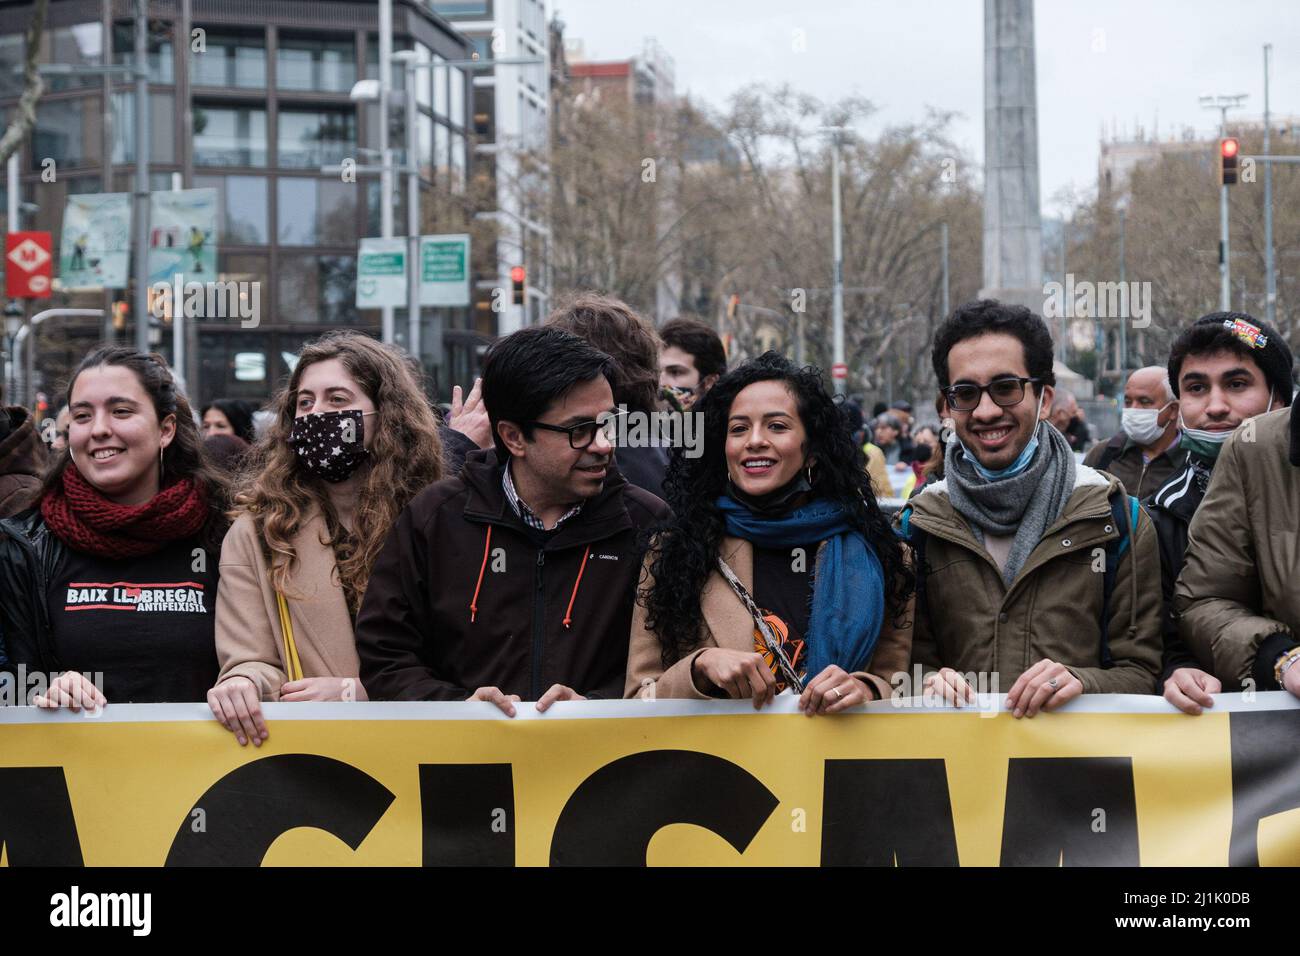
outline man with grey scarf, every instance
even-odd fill
[[[897,528],[919,558],[914,663],[928,670],[924,690],[959,706],[975,701],[975,690],[1010,688],[1003,703],[1017,718],[1056,709],[1082,693],[1155,693],[1161,658],[1159,563],[1154,525],[1117,479],[1076,462],[1066,439],[1046,420],[1054,388],[1053,341],[1043,320],[1024,308],[985,299],[960,306],[938,331],[931,358],[940,386],[947,442],[944,480],[925,487],[898,516]]]

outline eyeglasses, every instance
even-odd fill
[[[618,421],[627,412],[608,412],[600,414],[597,419],[580,422],[569,426],[560,426],[537,421],[523,423],[529,426],[567,434],[570,447],[575,450],[583,450],[590,446],[594,440],[597,430],[601,430],[611,445],[615,443]]]
[[[1012,407],[1023,401],[1026,384],[1038,384],[1042,381],[1038,378],[1022,377],[1002,377],[982,386],[965,383],[953,385],[943,390],[945,397],[950,408],[955,411],[971,411],[977,408],[981,401],[983,392],[987,392],[995,404],[1001,407]]]

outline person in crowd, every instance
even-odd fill
[[[1055,392],[1049,419],[1052,425],[1065,437],[1072,452],[1085,452],[1092,438],[1075,395],[1067,389],[1061,388]]]
[[[593,293],[584,293],[563,304],[548,317],[546,324],[575,334],[615,361],[611,382],[614,392],[615,406],[634,414],[650,415],[659,409],[658,394],[660,342],[652,328],[628,306],[618,299]],[[619,447],[615,453],[618,467],[629,482],[662,498],[664,477],[669,459],[669,448],[646,444],[635,447]]]
[[[210,462],[229,479],[234,477],[239,472],[251,446],[246,441],[234,434],[216,433],[205,438],[203,442],[204,450]]]
[[[982,673],[1010,688],[1006,701],[1016,718],[1052,710],[1083,693],[1153,693],[1160,662],[1160,601],[1152,584],[1158,573],[1158,554],[1152,522],[1114,478],[1077,463],[1063,435],[1044,419],[1053,401],[1053,342],[1044,321],[1023,307],[983,299],[960,306],[939,329],[931,355],[947,418],[955,431],[945,451],[944,477],[910,499],[895,521],[902,536],[912,544],[919,572],[914,660],[935,671],[926,678],[928,691],[960,704],[975,698],[964,673]],[[1096,573],[1097,549],[1103,549],[1108,573]]]
[[[705,431],[704,454],[697,459],[675,456],[666,481],[672,515],[646,556],[643,582],[632,624],[624,696],[646,698],[749,698],[757,710],[786,689],[796,694],[806,715],[834,713],[890,695],[892,675],[907,669],[911,642],[911,578],[901,546],[874,500],[860,453],[840,424],[841,415],[815,369],[801,369],[771,351],[725,375],[701,403]]]
[[[1292,405],[1247,422],[1224,442],[1207,492],[1189,527],[1186,563],[1176,585],[1175,605],[1181,635],[1201,662],[1222,681],[1223,689],[1285,690],[1300,698],[1300,575],[1300,552],[1296,547],[1296,528],[1300,527],[1300,421]]]
[[[686,412],[705,394],[726,370],[727,359],[723,343],[713,328],[695,319],[680,317],[669,321],[658,329],[663,346],[659,354],[659,383],[661,392],[675,409]]]
[[[866,471],[869,477],[874,497],[878,499],[893,497],[893,490],[883,452],[868,438],[866,425],[860,405],[854,401],[846,401],[841,404],[841,410],[847,420],[854,447],[863,450]]]
[[[1211,695],[1222,692],[1223,682],[1212,671],[1213,658],[1207,654],[1204,666],[1181,638],[1174,609],[1176,581],[1183,568],[1188,545],[1189,528],[1204,499],[1225,442],[1244,422],[1291,404],[1294,358],[1283,337],[1273,328],[1245,313],[1219,312],[1206,315],[1184,330],[1172,344],[1167,371],[1178,405],[1184,463],[1146,502],[1157,531],[1160,552],[1164,632],[1163,697],[1185,713],[1198,714],[1214,704]]]
[[[1094,445],[1085,456],[1084,464],[1109,473],[1120,480],[1128,492],[1144,500],[1156,491],[1182,466],[1185,454],[1181,447],[1178,420],[1178,400],[1165,367],[1149,366],[1132,372],[1125,386],[1121,431],[1106,441]]]
[[[629,483],[615,467],[614,449],[604,430],[616,408],[613,383],[621,378],[613,359],[554,324],[521,330],[497,341],[488,352],[483,372],[483,395],[496,439],[494,449],[471,452],[459,474],[428,486],[402,511],[374,565],[356,626],[362,680],[372,700],[488,700],[512,717],[519,700],[535,701],[540,712],[559,700],[621,697],[626,666],[627,644],[641,554],[640,533],[669,515],[661,499]]]
[[[222,670],[207,698],[214,715],[241,743],[261,744],[268,736],[261,701],[365,700],[352,625],[379,553],[400,512],[420,490],[441,478],[443,462],[436,420],[403,354],[358,332],[330,332],[302,348],[286,389],[273,402],[278,417],[247,468],[250,483],[236,492],[237,515],[222,549],[216,644]]]
[[[0,406],[0,518],[11,517],[29,508],[39,491],[49,456],[36,426],[34,416],[24,405]]]
[[[29,673],[58,674],[31,702],[40,707],[96,708],[108,702],[200,702],[217,674],[214,627],[220,544],[226,528],[227,493],[222,477],[206,462],[193,413],[161,356],[112,345],[92,351],[75,370],[66,393],[71,412],[68,451],[56,459],[44,480],[37,506],[0,524],[0,623],[10,667],[24,664]]]
[[[933,425],[923,425],[915,432],[911,466],[912,472],[903,488],[902,497],[908,498],[922,490],[928,477],[927,468],[942,458],[942,444],[938,430]]]
[[[887,412],[876,417],[872,424],[873,442],[882,452],[886,465],[901,471],[906,469],[908,463],[903,459],[902,430],[902,421],[892,414]]]
[[[236,436],[251,445],[256,443],[257,437],[255,433],[254,420],[255,405],[247,401],[236,399],[216,399],[203,408],[201,415],[202,419],[202,430],[205,438],[215,435],[227,434]]]
[[[65,451],[67,447],[70,418],[70,411],[66,403],[61,400],[55,417],[53,431],[47,437],[51,455],[58,455]]]

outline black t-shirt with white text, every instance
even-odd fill
[[[202,551],[195,538],[175,542],[150,556],[122,559],[101,558],[68,548],[48,595],[53,647],[61,669],[81,672],[89,677],[102,673],[101,689],[108,702],[202,702],[218,676],[215,648],[215,611],[219,555]]]

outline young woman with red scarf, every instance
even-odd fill
[[[71,412],[67,450],[51,466],[36,507],[0,523],[1,664],[12,671],[23,665],[35,689],[30,702],[41,707],[95,708],[107,702],[203,701],[217,671],[214,622],[220,543],[226,527],[224,481],[205,461],[195,418],[162,357],[122,347],[104,347],[87,356],[72,376],[67,397]]]

